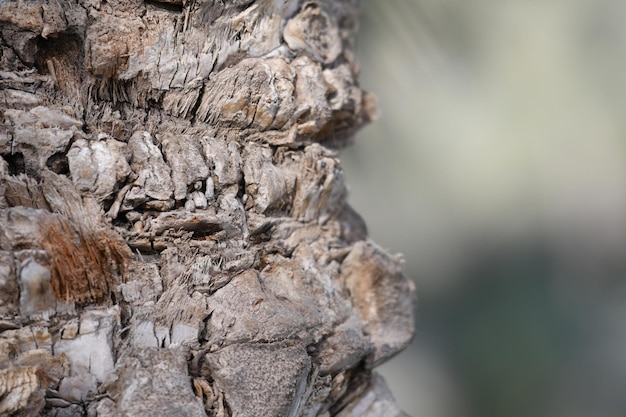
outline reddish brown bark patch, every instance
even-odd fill
[[[110,235],[106,230],[89,232],[76,232],[68,221],[58,216],[47,218],[41,228],[41,245],[51,256],[53,260],[53,266],[51,272],[51,284],[55,297],[62,302],[91,303],[99,303],[108,301],[111,288],[118,284],[118,278],[124,274],[129,250],[117,239],[112,239]]]

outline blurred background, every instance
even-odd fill
[[[402,408],[415,417],[626,417],[626,0],[364,0],[358,46],[362,86],[378,95],[381,118],[357,134],[355,145],[342,152],[353,207],[366,219],[372,239],[387,250],[405,255],[407,276],[417,282],[419,297],[417,337],[410,348],[380,368]]]

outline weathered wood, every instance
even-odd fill
[[[359,88],[353,50],[357,0],[281,1],[145,0],[0,1],[0,414],[62,416],[206,415],[211,416],[402,416],[382,380],[371,369],[403,349],[413,337],[413,286],[401,273],[401,263],[368,240],[364,222],[345,202],[347,191],[337,153],[355,130],[374,116],[374,98]]]

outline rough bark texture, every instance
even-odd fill
[[[359,88],[352,51],[358,1],[327,1],[106,0],[0,1],[0,391],[0,415],[93,416],[403,416],[373,368],[407,346],[413,334],[413,285],[403,277],[399,261],[368,241],[363,221],[345,202],[346,190],[337,152],[349,136],[373,115],[373,99]]]

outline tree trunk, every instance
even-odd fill
[[[374,112],[373,98],[359,88],[353,50],[357,0],[218,1],[214,0],[0,0],[0,226],[0,415],[44,416],[403,416],[373,368],[407,346],[413,334],[413,285],[403,277],[399,261],[368,241],[363,220],[345,203],[346,189],[336,152]]]

